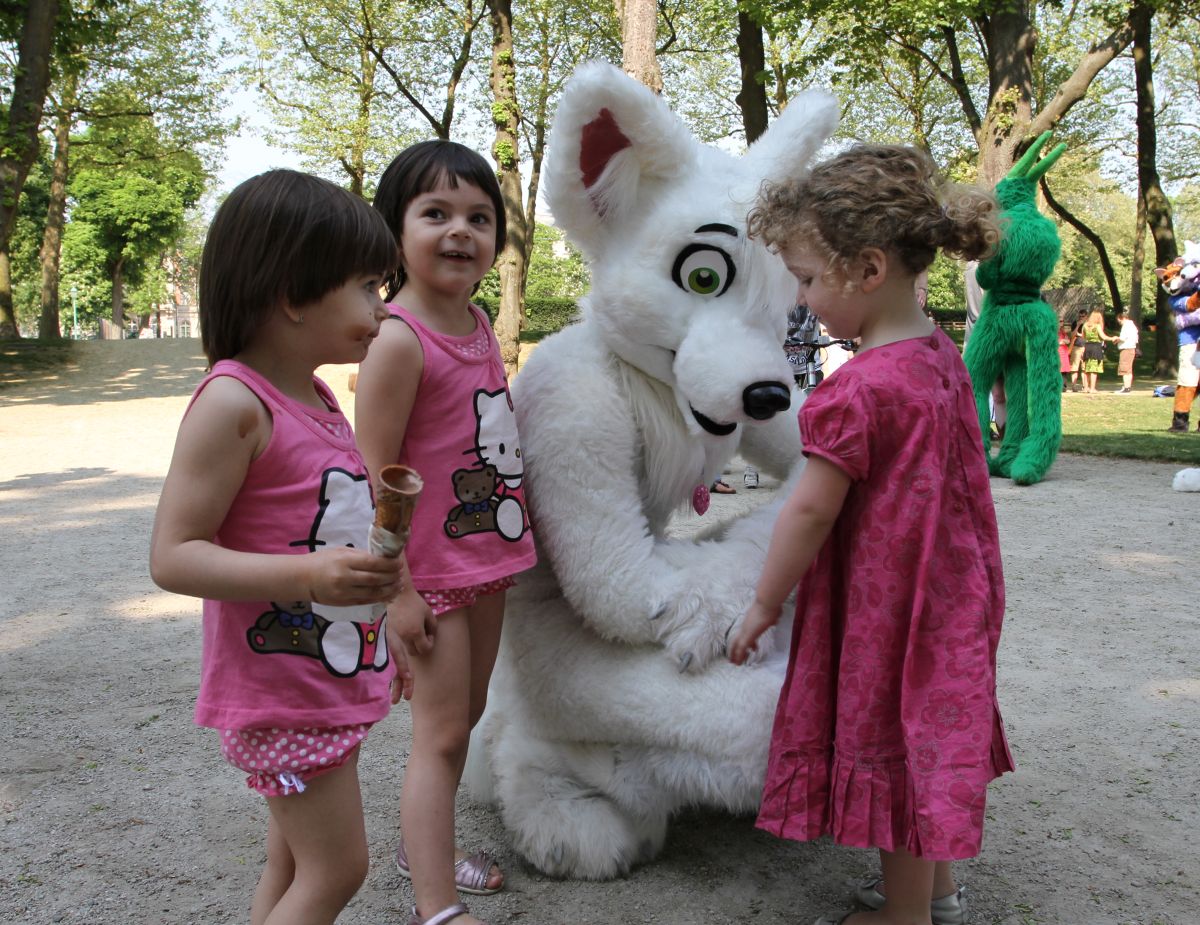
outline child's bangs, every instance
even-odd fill
[[[482,158],[470,150],[457,145],[447,145],[439,150],[437,158],[431,157],[420,175],[416,178],[415,191],[418,195],[432,192],[444,185],[451,189],[457,189],[461,180],[475,186],[491,196],[491,191],[496,182],[494,173]]]

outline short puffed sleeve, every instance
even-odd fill
[[[850,370],[838,370],[839,374],[823,382],[805,401],[799,414],[802,449],[806,456],[819,456],[839,467],[854,481],[866,480],[869,471],[871,407],[866,402],[863,388],[855,376],[843,375]]]

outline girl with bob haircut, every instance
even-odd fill
[[[779,836],[804,841],[830,832],[837,843],[879,849],[883,875],[860,884],[855,898],[870,910],[819,920],[820,925],[946,925],[965,921],[964,892],[953,879],[950,861],[974,856],[980,848],[987,783],[1012,766],[996,698],[994,665],[1005,601],[998,533],[971,382],[954,343],[920,310],[913,283],[939,250],[970,260],[985,257],[1000,239],[993,196],[943,181],[925,152],[904,146],[858,145],[815,167],[808,178],[764,189],[749,221],[751,231],[776,248],[799,283],[799,300],[819,316],[833,338],[861,340],[858,354],[818,386],[800,408],[799,423],[807,462],[777,520],[756,598],[731,644],[730,659],[740,665],[763,632],[778,621],[784,599],[800,583],[788,672],[778,705],[758,826]]]
[[[408,925],[478,925],[456,893],[487,895],[502,889],[502,874],[491,853],[455,849],[454,798],[464,767],[470,733],[482,714],[499,645],[506,590],[536,559],[525,510],[520,443],[503,361],[487,316],[470,298],[505,244],[505,208],[493,169],[478,153],[453,142],[437,140],[417,144],[399,153],[382,176],[374,202],[400,247],[400,265],[386,282],[391,318],[383,325],[378,346],[360,369],[356,394],[356,428],[370,472],[397,461],[421,472],[425,486],[405,554],[412,581],[388,611],[391,650],[405,653],[412,673],[411,708],[413,739],[400,797],[401,837],[394,856],[398,871],[412,882],[415,899]]]
[[[358,197],[322,179],[282,169],[246,180],[219,207],[205,243],[200,276],[200,322],[210,372],[197,388],[183,420],[157,510],[151,543],[150,572],[160,588],[204,598],[200,689],[195,722],[219,730],[223,755],[267,801],[267,859],[250,908],[253,925],[329,925],[349,902],[367,875],[368,855],[357,772],[358,746],[389,709],[392,668],[382,638],[383,620],[371,606],[391,601],[401,587],[401,562],[365,552],[373,512],[366,467],[331,390],[313,374],[320,364],[361,362],[387,314],[378,291],[396,261],[395,241],[381,217]]]

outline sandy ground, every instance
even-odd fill
[[[4,703],[0,777],[0,923],[222,923],[243,921],[264,850],[265,807],[221,760],[213,732],[191,725],[199,652],[199,603],[158,591],[147,576],[146,553],[154,508],[182,409],[203,368],[196,341],[78,344],[77,365],[0,391],[0,521],[4,531],[0,604],[0,696]],[[1029,489],[994,480],[1010,601],[1000,655],[1001,700],[1020,770],[993,784],[983,853],[959,869],[973,896],[973,923],[1096,925],[1200,924],[1200,873],[1195,834],[1200,827],[1200,621],[1187,601],[1196,588],[1193,550],[1200,496],[1169,491],[1174,465],[1061,457],[1046,481]],[[502,923],[807,923],[824,911],[848,908],[847,887],[873,867],[871,854],[830,845],[781,843],[753,829],[750,819],[693,811],[675,821],[663,856],[622,880],[601,884],[547,880],[514,857],[495,813],[460,796],[460,842],[496,848],[509,877],[505,893],[472,903],[494,925]],[[401,706],[373,732],[360,762],[373,863],[367,883],[339,922],[402,922],[411,895],[391,864],[399,781],[409,742],[409,715]],[[710,519],[743,510],[772,493],[766,484],[758,491],[715,497]],[[345,368],[328,376],[347,403]]]

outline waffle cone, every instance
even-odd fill
[[[381,529],[394,534],[405,534],[409,530],[417,501],[423,488],[423,481],[418,473],[409,467],[396,464],[383,467],[380,471],[375,494],[376,507],[374,524]]]

